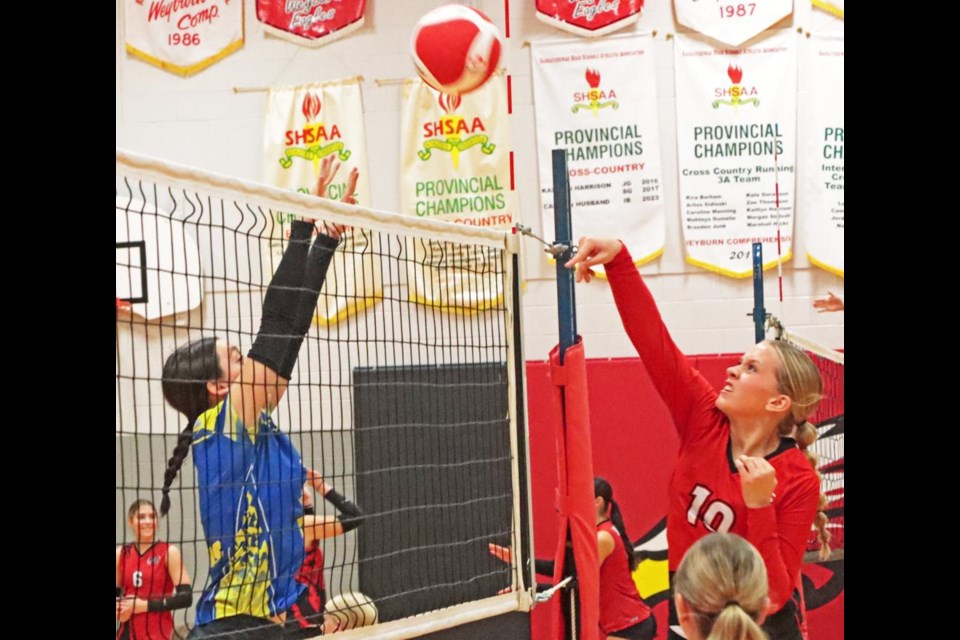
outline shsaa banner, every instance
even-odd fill
[[[808,259],[815,265],[842,277],[844,273],[844,41],[842,35],[834,37],[815,35],[805,41],[806,55],[805,78],[809,78],[804,95],[804,120],[807,146],[801,171],[805,199],[803,220]]]
[[[125,35],[126,49],[129,54],[174,73],[186,76],[199,72],[241,48],[244,42],[243,2],[222,0],[124,0]]]
[[[653,39],[645,34],[599,40],[532,43],[531,50],[535,101],[542,219],[544,232],[549,235],[554,228],[551,149],[566,149],[574,239],[584,235],[613,235],[624,240],[639,265],[658,257],[664,249],[665,231]]]
[[[633,24],[639,19],[644,2],[643,0],[536,0],[537,18],[554,27],[582,36],[594,37],[607,34]]]
[[[791,31],[779,31],[745,49],[719,49],[697,38],[677,35],[675,57],[680,206],[688,262],[731,277],[749,277],[752,273],[751,243],[762,242],[765,268],[792,257],[796,142],[796,35]]]
[[[307,46],[319,46],[327,44],[355,30],[364,24],[365,6],[366,0],[257,0],[256,5],[257,19],[264,24],[266,33]]]
[[[517,219],[510,169],[510,143],[505,76],[499,71],[481,88],[462,96],[442,95],[419,80],[408,81],[403,84],[401,123],[401,211],[408,215],[469,225],[509,229]],[[464,246],[452,255],[450,246],[440,242],[416,243],[414,269],[409,275],[411,297],[418,302],[447,309],[484,310],[500,303],[504,291],[477,291],[458,279],[461,273],[468,273],[474,281],[475,274],[495,269],[494,254],[490,249]],[[463,269],[433,269],[434,264],[449,264],[452,259]]]
[[[269,89],[265,124],[265,180],[270,184],[307,193],[315,187],[321,160],[334,154],[341,165],[334,182],[328,187],[326,197],[338,200],[343,194],[351,168],[360,171],[355,195],[357,204],[370,206],[370,189],[361,92],[358,78],[344,80]],[[373,234],[349,231],[335,257],[319,300],[317,321],[329,326],[376,303],[383,296],[379,265],[375,263],[377,252],[367,250],[373,239]],[[290,233],[286,214],[278,213],[276,229],[285,236]],[[282,254],[283,248],[280,238],[274,238],[273,247],[274,264]]]
[[[712,2],[697,0],[674,0],[675,12],[679,23],[718,41],[732,45],[738,45],[757,35],[793,12],[793,0],[719,0]]]

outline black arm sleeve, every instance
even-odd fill
[[[120,587],[116,587],[116,598],[121,598],[122,596],[122,590]]]
[[[534,563],[535,565],[535,570],[537,574],[548,575],[552,576],[555,569],[555,561],[549,560],[535,559]]]
[[[312,223],[293,221],[291,228],[290,241],[264,296],[262,317],[257,336],[249,352],[249,356],[277,372],[282,377],[290,379],[305,335],[309,327],[326,272],[339,241],[323,234],[318,235],[311,250],[310,239],[314,227]]]
[[[331,503],[340,513],[337,514],[337,518],[340,522],[345,533],[358,527],[363,523],[364,515],[361,509],[354,503],[335,491],[334,489],[330,489],[324,496],[325,500]]]
[[[148,600],[148,612],[169,611],[189,607],[192,603],[192,584],[177,585],[175,595],[163,598],[155,599]]]

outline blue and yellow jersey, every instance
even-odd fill
[[[299,522],[303,515],[301,496],[306,474],[300,455],[286,434],[281,433],[267,411],[261,412],[256,431],[249,431],[238,417],[228,398],[200,416],[194,426],[193,457],[198,476],[201,518],[210,556],[210,574],[196,610],[196,624],[202,625],[218,619],[243,614],[269,618],[279,615],[295,603],[303,587],[295,579],[304,558],[304,542]]]

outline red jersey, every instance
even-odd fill
[[[648,618],[651,614],[651,610],[641,599],[631,575],[623,541],[619,532],[611,522],[607,521],[597,525],[597,530],[609,533],[614,541],[614,549],[601,565],[599,574],[600,588],[599,625],[604,634],[611,634],[634,625]]]
[[[681,441],[678,463],[671,477],[667,524],[669,566],[671,573],[677,569],[685,553],[695,541],[713,531],[737,533],[752,543],[764,559],[768,575],[770,599],[777,611],[786,604],[799,581],[799,569],[818,504],[820,488],[816,473],[793,439],[782,438],[780,447],[765,458],[776,469],[776,497],[770,507],[749,510],[743,501],[738,472],[733,464],[729,420],[715,405],[718,394],[677,348],[665,326],[654,301],[625,247],[605,268],[623,324],[660,395],[670,411]]]
[[[158,599],[173,595],[174,585],[168,570],[167,561],[168,542],[157,542],[141,555],[135,543],[122,546],[119,562],[121,597],[135,596],[144,599]],[[173,619],[171,611],[136,613],[125,623],[120,626],[117,635],[118,639],[128,625],[130,629],[130,640],[169,640],[173,632]]]
[[[292,617],[297,627],[304,628],[322,624],[325,602],[324,558],[320,540],[314,540],[306,552],[304,561],[296,576],[297,582],[307,586],[291,609],[293,616],[288,616],[288,623]]]

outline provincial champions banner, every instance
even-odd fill
[[[779,31],[746,49],[719,49],[701,40],[678,34],[675,49],[680,207],[688,263],[732,277],[750,277],[752,273],[751,243],[763,242],[764,268],[777,264],[778,251],[784,262],[792,256],[796,142],[796,35],[791,31]]]
[[[810,77],[804,109],[808,134],[806,160],[802,170],[805,200],[804,212],[805,232],[808,259],[815,265],[842,277],[844,273],[844,36],[813,36],[805,42]]]
[[[581,36],[595,37],[607,34],[632,24],[639,19],[643,5],[643,0],[536,0],[537,18],[554,27],[568,31]]]
[[[125,34],[126,49],[129,54],[174,73],[186,76],[197,73],[241,48],[244,42],[243,3],[236,0],[124,0]]]
[[[364,24],[365,0],[256,0],[257,19],[264,24],[266,33],[308,46],[319,46],[327,44],[355,30]]]
[[[327,189],[326,197],[339,200],[343,194],[351,168],[357,168],[359,172],[356,194],[357,204],[370,206],[370,188],[361,93],[358,78],[269,89],[265,124],[265,181],[273,185],[309,194],[316,184],[320,163],[326,156],[335,155],[341,165],[333,183]],[[318,322],[331,325],[376,303],[382,296],[381,271],[374,251],[370,247],[374,237],[371,232],[348,231],[337,253],[318,302]],[[288,236],[287,215],[277,212],[276,229]],[[283,246],[278,237],[273,242],[274,263],[282,256]]]
[[[752,38],[793,12],[793,0],[716,0],[711,2],[700,0],[674,0],[674,6],[678,22],[683,25],[721,42],[733,45],[738,45]]]
[[[583,235],[614,236],[624,240],[639,265],[658,257],[664,251],[665,231],[653,42],[650,36],[637,35],[588,41],[536,42],[531,45],[532,65],[535,98],[541,210],[544,234],[548,237],[555,227],[553,206],[551,149],[565,148],[571,195],[571,210],[574,240]]]
[[[408,215],[468,225],[510,229],[518,218],[511,182],[509,125],[504,75],[498,71],[481,88],[462,96],[442,95],[419,80],[405,81],[402,92],[401,133],[401,211]],[[468,283],[476,280],[476,274],[504,267],[494,262],[498,255],[490,249],[467,246],[453,248],[442,242],[417,243],[414,248],[415,262],[409,277],[411,297],[419,303],[450,309],[484,310],[502,301],[501,279],[494,291],[475,291]],[[441,263],[448,267],[437,271],[433,266]],[[460,273],[465,273],[470,277],[460,280]],[[460,268],[450,270],[451,261]]]

